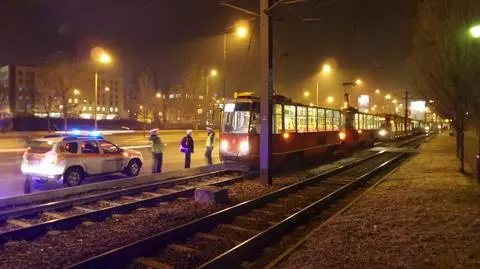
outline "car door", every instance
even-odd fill
[[[92,175],[99,174],[103,173],[102,169],[103,163],[100,153],[97,141],[93,140],[88,141],[81,141],[81,159],[87,173],[87,174]]]
[[[123,168],[123,156],[120,149],[117,146],[110,142],[105,140],[102,140],[98,143],[100,143],[100,148],[102,156],[103,166],[103,170],[108,173],[121,171]]]

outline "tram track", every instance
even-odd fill
[[[373,178],[386,171],[404,158],[412,154],[409,150],[402,152],[393,152],[383,151],[337,168],[314,176],[251,200],[229,207],[220,211],[160,233],[150,237],[96,256],[73,265],[69,268],[103,268],[112,267],[145,268],[159,268],[163,266],[175,268],[222,268],[231,266],[252,258],[251,254],[260,252],[266,246],[273,243],[276,239],[293,230],[301,224],[307,222],[310,217],[341,200],[344,196],[355,191]],[[418,138],[403,142],[403,146],[419,146]]]
[[[53,229],[65,229],[72,228],[85,221],[91,220],[96,221],[105,219],[114,214],[125,214],[138,208],[154,206],[159,203],[171,201],[183,197],[192,197],[196,188],[207,185],[222,186],[233,184],[250,176],[250,174],[242,174],[225,170],[217,171],[163,182],[159,182],[89,195],[84,195],[73,198],[9,209],[0,212],[0,244],[12,240],[33,239]]]

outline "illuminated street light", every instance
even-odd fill
[[[355,84],[358,85],[362,85],[363,83],[364,82],[360,79],[356,79]]]
[[[331,104],[332,103],[334,102],[334,98],[332,96],[328,96],[327,98],[327,102]]]
[[[392,101],[393,104],[397,104],[398,101],[395,99],[393,100]]]
[[[94,62],[105,65],[109,64],[112,62],[112,58],[105,49],[98,47],[96,47],[91,50],[90,55]],[[97,122],[98,100],[98,73],[97,66],[95,66],[94,81],[94,113],[94,129],[97,130]]]
[[[142,109],[144,108],[143,105],[140,105],[139,108]]]
[[[157,93],[156,94],[156,98],[161,98],[161,93],[159,92]]]
[[[81,92],[77,89],[74,89],[73,93],[75,94],[73,95],[79,95],[80,93]]]
[[[474,26],[473,26],[469,29],[470,35],[474,38],[480,38],[480,25],[476,25]]]
[[[303,93],[304,97],[308,98],[310,95],[311,94],[307,91],[306,91]]]
[[[110,91],[110,88],[109,87],[105,87],[105,91],[108,92]]]
[[[210,76],[214,77],[217,76],[218,73],[217,70],[213,69],[210,71]]]
[[[385,95],[385,99],[387,100],[390,100],[391,99],[391,95],[390,94],[386,94],[388,95]]]
[[[237,25],[235,31],[235,35],[240,38],[243,38],[247,36],[249,32],[248,28],[246,26],[242,25]]]
[[[326,74],[330,74],[332,71],[332,67],[328,64],[324,64],[322,68],[322,72]]]
[[[375,92],[376,94],[380,94],[381,91],[378,89],[376,89]]]
[[[308,104],[312,107],[315,105],[312,103]]]

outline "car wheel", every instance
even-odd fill
[[[141,163],[139,160],[133,160],[131,161],[130,161],[126,170],[126,172],[127,176],[132,177],[137,177],[140,171]]]
[[[30,176],[26,176],[24,182],[24,194],[28,194],[32,192],[32,178]]]
[[[81,169],[77,168],[70,168],[65,172],[63,177],[64,177],[63,181],[65,186],[71,187],[80,185],[83,180],[84,177],[83,172]]]

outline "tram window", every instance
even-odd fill
[[[325,131],[326,129],[325,122],[326,124],[325,111],[324,109],[323,109],[318,109],[318,131]]]
[[[260,134],[261,130],[260,112],[253,112],[251,119],[251,121],[249,133],[253,135],[257,135]]]
[[[225,112],[225,123],[223,132],[230,133],[248,133],[249,130],[248,130],[250,118],[250,111],[237,111],[233,112]]]
[[[295,106],[291,105],[284,105],[284,114],[285,126],[285,130],[291,132],[295,132],[296,130],[296,123],[295,119],[296,115],[296,111]]]
[[[373,115],[366,115],[367,121],[367,129],[373,129]]]
[[[356,131],[357,130],[361,128],[358,128],[358,115],[356,112],[353,118],[353,129],[354,127]]]
[[[359,129],[365,129],[365,122],[364,117],[365,119],[364,115],[365,116],[364,114],[358,114],[359,118],[358,116],[359,121],[358,119],[359,125]]]
[[[308,108],[308,131],[311,132],[317,132],[317,117],[316,108]]]
[[[305,107],[297,106],[297,132],[307,132],[307,108]]]
[[[340,130],[341,127],[340,122],[340,111],[335,111],[337,110],[333,111],[333,130]]]
[[[279,134],[282,133],[282,126],[283,120],[282,105],[280,104],[275,104],[274,109],[274,124],[273,129],[275,134]]]
[[[333,111],[331,110],[326,109],[325,112],[326,110],[326,130],[329,131],[333,130]]]

